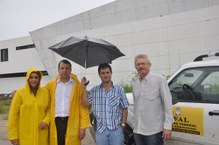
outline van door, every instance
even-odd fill
[[[169,82],[169,86],[173,99],[173,115],[175,119],[175,123],[173,125],[173,137],[179,138],[185,140],[183,141],[205,144],[219,145],[219,67],[213,66],[209,66],[207,67],[202,67],[190,68],[183,70]]]

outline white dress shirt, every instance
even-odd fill
[[[69,81],[64,84],[64,83],[59,80],[61,79],[57,80],[57,83],[55,95],[55,117],[64,117],[69,116],[70,101],[70,97],[72,92],[72,89],[74,81],[71,77],[69,80]]]
[[[143,80],[139,79],[136,80],[133,84],[134,109],[134,133],[145,135],[152,135],[157,133],[161,131],[163,131],[163,129],[172,129],[172,124],[174,120],[172,116],[172,100],[170,92],[166,81],[165,78],[160,75],[159,75],[149,72],[149,73]]]

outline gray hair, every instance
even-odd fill
[[[136,65],[136,60],[140,58],[147,60],[150,65],[151,63],[147,55],[145,54],[139,54],[135,56],[135,62],[134,62]]]

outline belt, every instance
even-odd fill
[[[68,116],[64,117],[58,117],[60,116],[56,117],[55,116],[55,120],[64,120],[62,121],[67,120],[68,120]]]

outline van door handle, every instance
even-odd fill
[[[214,111],[210,111],[209,114],[210,116],[217,115],[219,116],[219,110],[212,110]]]

